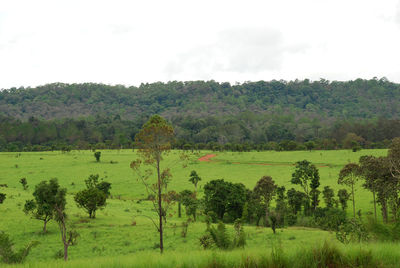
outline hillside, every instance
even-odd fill
[[[142,125],[153,114],[157,113],[168,119],[174,127],[177,141],[175,148],[183,148],[184,144],[203,144],[197,148],[218,149],[214,146],[224,145],[227,149],[242,150],[252,149],[263,150],[293,150],[306,148],[287,141],[294,141],[300,144],[309,141],[315,141],[318,149],[351,148],[354,142],[365,148],[386,148],[392,138],[400,136],[400,85],[381,79],[359,80],[343,82],[321,80],[312,82],[308,80],[300,81],[262,81],[233,85],[211,81],[176,82],[143,84],[139,87],[112,86],[99,84],[50,84],[34,88],[11,88],[0,92],[0,150],[7,151],[61,149],[67,145],[77,148],[89,148],[96,144],[98,148],[130,148],[135,135]],[[240,148],[229,144],[248,144]],[[31,145],[39,145],[44,147],[31,148]]]
[[[183,114],[199,117],[225,115],[233,115],[246,111],[269,114],[287,112],[318,115],[327,118],[373,118],[381,116],[387,118],[397,118],[400,113],[400,85],[390,82],[384,79],[360,80],[344,82],[320,80],[312,82],[308,80],[300,81],[268,81],[251,82],[235,85],[210,81],[198,81],[143,84],[138,87],[112,86],[100,84],[67,84],[57,83],[31,88],[7,89],[0,92],[0,115],[12,117],[26,120],[31,116],[44,119],[71,118],[101,114],[107,116],[120,115],[122,119],[133,120],[143,115],[158,113],[168,118]]]

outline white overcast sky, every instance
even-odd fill
[[[358,78],[387,77],[390,81],[400,82],[400,0],[370,0],[279,0],[268,1],[200,0],[125,1],[111,0],[106,1],[16,0],[0,0],[0,88],[40,85],[55,82],[79,83],[84,82],[97,82],[111,84],[137,85],[148,82],[179,80],[210,80],[236,82],[279,79],[291,80],[309,78],[316,81],[322,78],[330,80],[350,80]]]

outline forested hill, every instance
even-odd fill
[[[86,83],[82,84],[67,84],[57,83],[31,88],[18,88],[5,89],[0,92],[0,115],[25,120],[32,116],[41,119],[73,118],[99,115],[112,117],[119,116],[124,120],[134,120],[158,113],[170,119],[183,114],[199,118],[209,116],[235,115],[244,112],[281,115],[287,113],[312,116],[325,119],[372,118],[382,117],[387,118],[398,118],[400,114],[400,85],[384,79],[359,80],[343,82],[321,80],[312,82],[308,80],[298,81],[268,81],[251,82],[235,85],[210,81],[198,81],[143,84],[138,87],[113,86],[101,84]]]

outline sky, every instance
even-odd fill
[[[400,82],[400,0],[373,1],[367,0],[296,0],[264,1],[206,0],[197,1],[187,0],[106,1],[100,0],[48,0],[0,0],[0,88],[36,86],[54,82],[75,83],[90,82],[110,84],[136,85],[161,81],[215,80],[221,82],[241,83],[245,81],[311,79],[343,80],[366,79],[386,77],[391,81]]]

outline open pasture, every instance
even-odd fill
[[[27,262],[51,260],[62,247],[57,224],[52,221],[48,224],[49,234],[41,235],[42,222],[31,218],[22,212],[25,200],[32,199],[33,187],[41,181],[57,177],[61,186],[68,189],[67,212],[80,235],[77,246],[70,247],[69,254],[71,260],[83,259],[98,256],[116,256],[136,253],[144,251],[157,252],[158,235],[150,220],[139,215],[155,216],[148,201],[143,201],[148,196],[144,187],[137,179],[128,165],[138,156],[131,150],[102,150],[101,161],[97,163],[91,151],[73,151],[69,153],[47,152],[0,153],[0,184],[7,184],[9,187],[0,187],[0,192],[7,193],[7,198],[0,208],[0,230],[7,232],[16,243],[17,248],[31,240],[37,240],[42,243],[31,251]],[[162,163],[163,167],[169,166],[173,176],[168,188],[177,192],[187,189],[193,190],[193,185],[188,181],[190,170],[196,170],[202,179],[199,190],[208,181],[221,178],[233,182],[241,182],[251,190],[262,176],[270,175],[278,185],[283,185],[288,189],[293,187],[290,182],[294,162],[306,159],[312,162],[319,168],[321,179],[321,189],[328,185],[336,190],[344,187],[337,184],[338,173],[347,162],[357,162],[360,156],[365,155],[386,156],[387,150],[363,150],[354,153],[349,150],[338,151],[252,152],[240,153],[203,151],[191,154],[186,169],[179,162],[179,151],[172,151]],[[272,246],[278,243],[287,248],[299,248],[307,244],[335,240],[334,234],[316,229],[300,228],[286,228],[278,231],[278,235],[274,236],[269,228],[258,228],[246,225],[245,230],[248,236],[246,249],[270,250]],[[112,183],[112,198],[107,200],[108,206],[97,213],[97,219],[89,219],[87,214],[81,209],[77,208],[72,195],[84,187],[84,180],[91,174],[98,174],[107,181]],[[168,220],[165,236],[165,252],[177,251],[182,252],[197,251],[201,249],[198,239],[204,232],[206,224],[200,221],[190,224],[187,237],[181,237],[181,222],[187,219],[185,215],[181,219],[177,217],[176,205],[170,211],[172,215]],[[361,209],[364,214],[371,212],[373,207],[371,194],[362,188],[359,182],[356,193],[356,208]],[[29,188],[24,191],[19,181],[22,177],[27,179]],[[196,160],[207,154],[217,155],[206,162]],[[347,211],[351,212],[351,203]]]

